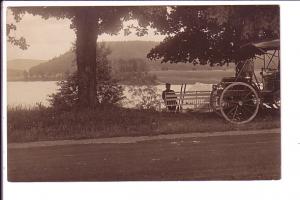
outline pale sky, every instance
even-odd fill
[[[19,23],[16,23],[10,13],[8,13],[7,18],[7,23],[14,22],[17,26],[17,31],[12,32],[12,35],[17,36],[21,36],[25,37],[27,42],[31,46],[26,50],[22,50],[17,47],[10,44],[7,45],[7,54],[8,60],[17,59],[36,59],[47,60],[60,55],[64,53],[70,49],[72,45],[75,41],[75,35],[72,29],[70,29],[70,20],[66,19],[60,20],[53,18],[46,20],[43,19],[39,16],[35,16],[26,14]],[[138,37],[134,34],[125,37],[122,30],[118,35],[114,36],[106,35],[102,35],[98,37],[98,41],[116,41],[133,40],[156,41],[162,41],[164,37],[160,35],[154,35],[153,30],[151,30],[148,35],[142,37]]]

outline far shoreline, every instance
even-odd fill
[[[172,84],[179,84],[179,85],[184,83],[189,84],[201,83],[208,84],[215,84],[221,81],[222,78],[225,77],[233,76],[234,74],[234,70],[232,69],[223,69],[225,70],[218,69],[206,70],[208,69],[205,69],[201,70],[161,70],[149,71],[148,73],[157,77],[156,82],[150,85],[159,85],[164,84],[168,82]],[[7,82],[45,82],[56,81],[54,82],[65,80],[63,79],[47,79],[47,80],[40,78],[26,80],[21,78],[19,79],[8,79]],[[127,83],[129,82],[120,81],[119,83],[122,85],[135,85],[137,84]]]

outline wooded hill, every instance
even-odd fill
[[[115,41],[113,42],[105,42],[106,46],[111,50],[111,54],[109,56],[109,60],[113,62],[112,66],[113,70],[115,66],[114,65],[115,61],[122,60],[128,60],[133,59],[144,60],[148,70],[152,71],[181,70],[192,70],[215,69],[223,69],[228,67],[224,66],[220,67],[218,66],[213,68],[207,65],[194,65],[190,63],[180,63],[176,64],[166,63],[162,63],[159,61],[152,61],[147,59],[147,55],[152,48],[159,44],[159,42],[147,41]],[[68,74],[75,71],[77,69],[76,65],[75,54],[71,50],[57,57],[51,59],[47,61],[41,60],[19,59],[8,61],[8,79],[13,79],[23,77],[25,71],[29,71],[28,76],[32,77],[36,76],[41,77],[52,77],[51,79],[61,78],[64,74]]]
[[[113,61],[121,59],[123,60],[136,59],[143,59],[146,63],[150,71],[161,70],[166,70],[170,69],[175,70],[194,70],[212,68],[208,66],[193,65],[189,63],[185,64],[185,63],[172,64],[168,63],[160,63],[160,61],[151,61],[146,57],[152,47],[158,45],[158,42],[148,41],[117,41],[115,42],[105,42],[106,46],[110,48],[112,52],[109,56],[109,60]],[[39,64],[35,66],[30,69],[30,73],[35,74],[55,74],[68,72],[72,72],[76,70],[75,54],[71,51],[68,51],[60,56],[52,59],[46,62]]]
[[[27,71],[32,67],[38,65],[44,62],[46,62],[46,60],[27,59],[16,59],[12,60],[9,60],[7,64],[7,68],[9,69],[18,70],[23,70],[21,71],[25,70]]]
[[[34,66],[38,65],[41,63],[46,62],[46,60],[25,59],[24,59],[13,59],[15,60],[11,60],[7,61],[7,77],[9,80],[22,79],[24,78],[24,73]]]

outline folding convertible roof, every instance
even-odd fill
[[[237,52],[240,58],[245,59],[253,57],[255,57],[255,55],[260,55],[265,54],[270,50],[279,50],[280,48],[280,41],[279,39],[275,39],[275,40],[266,41],[257,43],[249,43],[242,46],[241,47]]]
[[[280,48],[280,41],[279,39],[275,39],[275,40],[268,41],[257,43],[252,43],[252,45],[258,48],[262,49],[266,51],[271,50],[279,50]]]

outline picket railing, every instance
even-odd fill
[[[163,107],[167,108],[176,106],[176,111],[183,111],[188,109],[193,110],[198,110],[211,111],[210,104],[210,97],[211,91],[187,91],[185,90],[186,86],[183,86],[180,92],[166,92],[165,95],[165,100],[161,102],[160,108],[158,109],[162,110]]]

